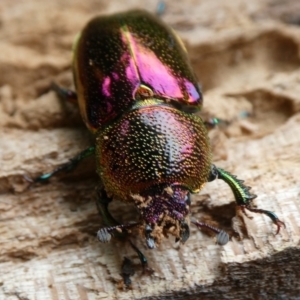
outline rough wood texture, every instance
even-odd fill
[[[144,250],[155,273],[150,277],[141,275],[137,257],[128,244],[117,242],[101,245],[94,236],[101,224],[93,198],[97,181],[92,160],[72,173],[55,178],[48,184],[28,188],[22,175],[34,176],[46,172],[67,161],[89,144],[89,138],[74,107],[61,104],[49,89],[50,80],[58,81],[66,86],[71,86],[70,51],[73,38],[91,16],[144,6],[140,1],[121,2],[115,1],[14,1],[2,0],[0,6],[0,137],[0,248],[0,299],[224,299],[300,299],[300,229],[299,181],[300,175],[300,56],[299,1],[241,1],[167,1],[167,10],[162,18],[176,29],[185,41],[194,67],[204,88],[205,108],[210,114],[232,121],[229,127],[211,132],[215,163],[246,180],[258,197],[255,201],[258,207],[276,212],[286,225],[279,235],[274,236],[275,228],[267,217],[253,214],[254,219],[236,218],[232,194],[223,182],[214,182],[207,185],[199,195],[193,198],[192,210],[195,217],[225,229],[233,236],[225,247],[216,246],[213,238],[193,228],[190,238],[186,245],[179,247],[168,239],[156,250],[146,250],[141,238],[136,243]],[[123,290],[118,282],[122,279],[119,274],[123,255],[132,258],[137,267],[131,290]],[[111,212],[120,220],[129,220],[133,217],[131,209],[117,203]],[[146,9],[155,10],[156,1],[150,1]],[[249,112],[251,117],[241,118],[240,112]]]

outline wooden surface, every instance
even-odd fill
[[[244,299],[300,299],[300,204],[300,154],[300,30],[298,26],[300,17],[298,1],[285,1],[284,5],[277,1],[192,1],[178,2],[166,1],[167,9],[162,18],[176,29],[186,42],[193,66],[203,86],[206,111],[212,115],[232,121],[228,127],[211,132],[215,163],[245,180],[258,196],[255,203],[258,207],[276,212],[287,226],[275,237],[275,227],[266,216],[254,214],[252,219],[235,217],[235,205],[229,188],[222,182],[208,183],[200,194],[192,198],[193,216],[222,228],[231,234],[231,240],[224,248],[215,244],[214,238],[191,226],[191,236],[185,246],[177,246],[172,239],[165,240],[157,250],[146,250],[142,239],[137,238],[137,245],[143,250],[155,272],[152,276],[142,276],[137,257],[128,244],[116,241],[103,245],[96,240],[95,234],[102,224],[94,202],[94,193],[97,180],[92,159],[72,173],[55,178],[48,184],[29,187],[23,176],[35,176],[53,169],[75,155],[91,143],[74,107],[62,104],[48,88],[52,79],[71,87],[70,50],[74,36],[93,15],[146,6],[138,1],[119,2],[115,1],[14,1],[2,0],[0,6],[0,245],[0,299]],[[123,289],[120,283],[120,266],[124,255],[133,260],[137,267],[131,290]],[[121,221],[133,220],[132,208],[116,203],[111,212]],[[155,11],[156,1],[148,1],[146,9]],[[246,112],[250,113],[250,117],[240,117]]]

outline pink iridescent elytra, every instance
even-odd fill
[[[120,18],[98,17],[88,23],[79,39],[74,55],[74,66],[75,82],[79,98],[79,105],[84,121],[90,130],[95,131],[107,123],[120,116],[134,104],[141,96],[138,92],[141,85],[149,89],[155,98],[167,102],[172,102],[184,111],[193,111],[200,110],[202,105],[202,98],[200,89],[188,60],[184,47],[173,31],[149,14],[145,22],[145,12],[135,12],[135,18],[125,14]]]

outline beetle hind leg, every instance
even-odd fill
[[[257,197],[256,195],[250,192],[251,187],[247,186],[243,184],[244,181],[237,178],[237,177],[226,171],[213,165],[211,167],[211,172],[208,181],[212,181],[215,179],[220,179],[224,181],[228,184],[232,191],[234,195],[236,203],[239,209],[248,217],[246,210],[256,213],[259,213],[267,215],[277,227],[277,235],[279,232],[281,227],[285,227],[285,224],[279,219],[275,213],[266,210],[255,208],[251,206],[251,201]]]
[[[55,83],[56,82],[52,82],[50,88],[56,93],[59,98],[65,101],[70,101],[68,102],[74,103],[76,104],[78,100],[77,101],[77,96],[76,92],[73,91],[68,89],[63,88]]]

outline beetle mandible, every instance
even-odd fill
[[[217,233],[217,242],[221,245],[228,243],[229,237],[226,232],[193,219],[189,222],[190,208],[190,194],[198,193],[205,183],[218,178],[226,182],[232,190],[238,208],[246,215],[246,210],[267,215],[277,227],[277,234],[284,225],[273,212],[252,207],[251,202],[257,196],[249,192],[250,188],[230,173],[212,164],[210,146],[205,123],[195,112],[200,111],[202,106],[202,94],[196,78],[189,62],[186,51],[181,41],[171,28],[154,16],[144,11],[135,10],[110,16],[103,16],[92,19],[77,38],[73,48],[73,72],[76,89],[76,93],[58,86],[53,86],[60,97],[78,102],[82,117],[87,127],[95,137],[95,144],[82,152],[66,164],[51,172],[38,177],[35,182],[47,180],[56,173],[72,169],[85,158],[95,154],[97,172],[103,184],[103,188],[97,190],[97,205],[106,226],[98,231],[98,239],[102,242],[110,241],[112,235],[129,237],[129,231],[136,229],[144,236],[148,248],[154,248],[164,236],[170,234],[183,244],[189,237],[189,224],[207,228]],[[120,224],[109,214],[108,205],[115,198],[135,204],[140,217],[138,222],[126,224]],[[143,265],[147,267],[147,260],[137,247],[129,240],[132,246],[138,254]]]

